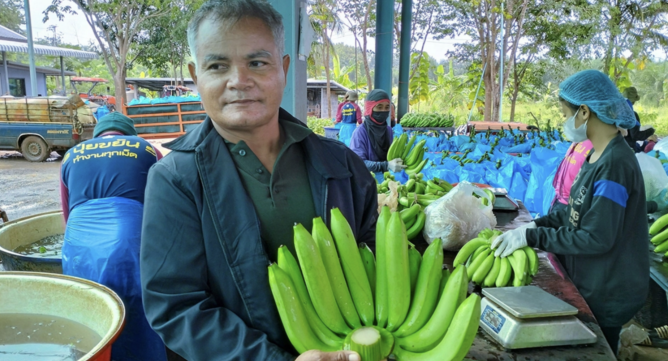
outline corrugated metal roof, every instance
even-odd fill
[[[9,40],[23,42],[27,42],[27,38],[14,31],[11,30],[1,25],[0,26],[0,40]]]
[[[33,45],[35,54],[41,55],[56,56],[73,57],[81,59],[94,59],[98,58],[97,53],[78,50],[43,45],[35,44]],[[0,51],[28,53],[28,44],[15,41],[4,40],[0,40]]]
[[[47,75],[60,76],[61,74],[60,69],[53,68],[47,67],[42,67],[36,66],[36,73],[42,73]],[[21,69],[28,69],[30,65],[11,61],[7,61],[8,68]],[[72,71],[64,71],[65,76],[74,76],[78,74]],[[1,60],[0,64],[2,64]]]
[[[326,80],[307,79],[307,88],[326,88]],[[349,91],[351,90],[336,82],[337,81],[330,80],[330,90],[337,93],[345,93]]]

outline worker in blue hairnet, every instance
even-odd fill
[[[613,351],[617,352],[621,327],[631,319],[644,303],[648,292],[649,268],[645,191],[642,174],[634,153],[627,144],[617,128],[628,129],[634,126],[636,121],[633,112],[610,79],[601,71],[587,70],[575,74],[560,84],[560,98],[561,110],[565,117],[564,131],[569,140],[575,142],[591,141],[593,147],[572,186],[567,207],[500,236],[492,244],[496,256],[506,257],[516,250],[528,246],[557,254],[569,276],[589,305]]]

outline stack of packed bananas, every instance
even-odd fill
[[[332,351],[345,349],[357,351],[364,361],[380,361],[392,354],[401,361],[446,360],[462,360],[468,352],[477,333],[480,314],[480,296],[473,294],[467,297],[468,281],[466,266],[462,265],[451,274],[443,269],[443,252],[441,240],[437,239],[426,250],[423,257],[413,248],[409,248],[405,225],[400,214],[383,207],[376,227],[376,259],[366,245],[358,246],[350,226],[341,212],[337,208],[331,210],[331,233],[321,218],[315,218],[311,234],[300,223],[294,226],[294,243],[299,264],[286,247],[279,248],[277,264],[269,265],[269,282],[286,332],[295,349],[301,353],[313,349]]]
[[[515,251],[509,256],[505,258],[495,257],[494,252],[490,247],[494,239],[503,233],[486,229],[479,233],[478,237],[465,244],[458,253],[452,265],[457,268],[465,264],[467,268],[467,274],[471,281],[483,287],[505,287],[510,285],[512,280],[512,286],[517,287],[530,284],[533,276],[538,272],[538,258],[534,249],[530,247],[524,247]]]
[[[387,159],[390,160],[401,158],[403,162],[407,167],[405,171],[408,175],[419,173],[426,164],[428,160],[424,158],[426,140],[422,140],[413,146],[416,140],[416,135],[412,136],[409,141],[405,132],[401,136],[395,137],[387,153]]]
[[[668,257],[668,214],[662,216],[653,223],[649,230],[649,234],[653,236],[650,241],[655,247],[654,252],[657,253],[664,253],[664,256]]]

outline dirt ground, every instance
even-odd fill
[[[39,213],[61,209],[59,186],[60,157],[54,152],[46,162],[38,163],[33,163],[25,160],[19,152],[0,152],[0,209],[4,210],[10,220],[24,217]]]
[[[54,152],[47,161],[40,163],[27,162],[20,153],[12,151],[8,152],[0,151],[0,208],[6,212],[9,220],[20,218],[40,213],[61,209],[59,176],[61,157]],[[161,145],[172,139],[149,140],[164,156],[170,151]]]

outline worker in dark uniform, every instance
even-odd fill
[[[635,112],[634,107],[635,103],[640,99],[636,87],[630,87],[625,89],[623,94],[635,115],[635,123],[633,127],[628,130],[625,139],[629,146],[637,153],[643,151],[644,146],[639,145],[637,141],[644,142],[655,133],[655,129],[651,126],[641,128],[640,118],[637,112]]]
[[[350,143],[350,148],[363,160],[369,171],[374,172],[384,172],[386,171],[399,172],[406,167],[401,158],[391,159],[387,159],[387,154],[393,139],[392,134],[392,130],[386,122],[390,114],[390,99],[388,95],[384,90],[378,89],[374,89],[367,96],[365,102],[363,124],[354,131]]]
[[[114,112],[100,118],[94,130],[94,138],[77,145],[64,155],[61,171],[61,200],[66,222],[65,238],[62,253],[63,274],[87,279],[105,285],[117,293],[125,305],[126,315],[124,330],[112,347],[111,360],[126,361],[162,361],[166,359],[164,343],[148,324],[142,306],[139,266],[140,246],[144,193],[149,169],[162,156],[152,145],[138,136],[131,119],[120,113]]]
[[[634,126],[636,120],[631,109],[610,79],[604,73],[594,70],[586,70],[573,75],[560,84],[560,99],[562,112],[568,119],[564,126],[565,135],[574,142],[592,141],[593,147],[572,186],[568,206],[562,210],[548,215],[517,229],[505,233],[492,243],[496,256],[504,257],[527,245],[560,255],[564,261],[564,267],[593,312],[613,352],[617,352],[620,328],[631,319],[644,303],[648,292],[649,277],[648,232],[644,183],[638,161],[617,128],[628,129]]]

